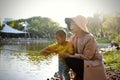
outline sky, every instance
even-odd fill
[[[82,15],[86,17],[91,16],[93,16],[95,12],[96,13],[119,13],[120,11],[120,6],[119,8],[120,2],[120,0],[0,0],[0,18],[2,19],[7,18],[20,19],[24,19],[29,18],[35,16],[48,17],[52,19],[54,21],[58,22],[62,27],[66,27],[65,23],[64,22],[65,17],[73,17],[78,15]]]

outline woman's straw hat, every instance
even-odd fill
[[[70,30],[70,27],[71,21],[75,22],[79,28],[85,32],[89,33],[87,26],[86,27],[87,22],[86,18],[84,16],[78,15],[78,16],[70,18],[65,18],[65,22]]]

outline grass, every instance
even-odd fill
[[[100,43],[110,43],[111,41],[109,39],[105,38],[101,38],[97,39],[97,42]]]
[[[116,51],[111,51],[104,53],[104,57],[106,65],[106,67],[110,67],[115,70],[119,70],[120,72],[120,50]]]

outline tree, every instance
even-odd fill
[[[7,22],[7,24],[14,28],[19,30],[23,30],[24,28],[25,27],[21,24],[26,21],[30,24],[27,26],[27,32],[29,32],[30,33],[32,37],[36,37],[47,38],[51,38],[55,35],[54,34],[56,31],[57,30],[61,28],[57,22],[53,21],[52,20],[52,19],[46,17],[36,16],[37,17],[33,17],[26,19],[12,20],[14,21]]]
[[[116,41],[115,39],[117,38],[118,40],[117,41],[120,41],[119,39],[120,33],[120,22],[119,24],[120,20],[120,17],[116,15],[108,14],[106,15],[105,16],[105,20],[103,24],[103,27],[105,31],[104,33],[106,33],[107,37],[108,37],[112,40],[115,40]]]
[[[97,37],[100,35],[101,31],[101,26],[102,28],[101,21],[98,14],[95,14],[94,17],[89,17],[87,18],[88,22],[87,26],[88,26],[89,31]],[[101,34],[101,36],[102,36],[102,35]]]
[[[0,19],[0,31],[2,28],[2,23]]]
[[[57,22],[53,21],[49,18],[45,17],[39,17],[41,16],[37,17],[34,17],[27,19],[27,21],[30,25],[29,26],[29,32],[31,32],[33,36],[37,36],[36,35],[39,37],[45,38],[49,38],[53,37],[54,34],[56,30],[59,30],[57,29],[61,28]]]
[[[24,28],[24,26],[20,24],[21,22],[26,21],[24,19],[20,19],[18,20],[14,20],[6,23],[8,24],[8,25],[14,28],[19,30],[23,30]]]

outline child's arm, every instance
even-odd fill
[[[53,53],[57,52],[56,47],[57,49],[57,44],[55,43],[53,44],[52,44],[42,50],[41,53],[43,55],[50,55],[48,54]]]
[[[53,50],[52,50],[48,48],[43,48],[45,49],[41,50],[41,54],[44,55],[48,55],[57,51]]]
[[[68,57],[73,56],[73,47],[71,43],[69,43],[67,47],[67,51],[62,54],[58,55],[63,58],[64,58]]]
[[[41,50],[41,55],[47,55],[51,53],[52,52],[48,49],[50,48],[43,48],[45,49]]]

